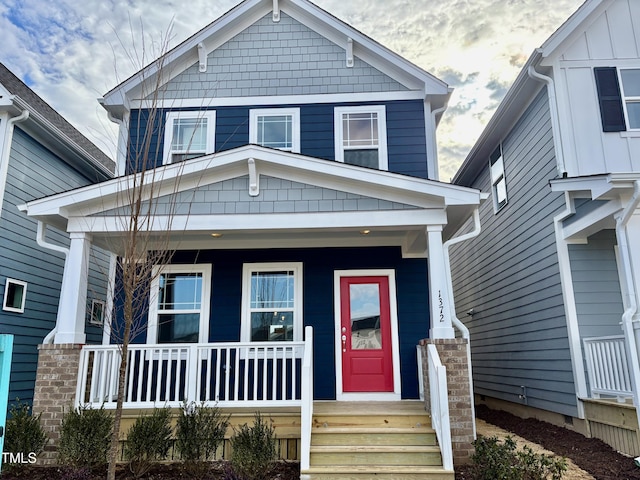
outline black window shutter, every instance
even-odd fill
[[[617,72],[615,67],[600,67],[594,69],[596,84],[598,95],[602,123],[604,132],[617,132],[626,130],[621,94],[618,79]]]

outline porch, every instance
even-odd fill
[[[582,398],[586,418],[591,436],[601,439],[618,451],[634,457],[640,455],[640,428],[637,409],[634,405],[631,365],[627,344],[623,335],[587,338],[583,340],[589,388],[589,398]]]

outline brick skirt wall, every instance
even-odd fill
[[[427,345],[432,344],[436,346],[441,361],[447,372],[447,383],[449,402],[449,407],[454,464],[459,465],[468,463],[474,450],[472,443],[474,439],[474,419],[472,403],[472,394],[469,381],[469,369],[467,352],[468,344],[467,339],[458,338],[454,339],[425,339],[421,341],[425,397],[426,409],[430,412],[430,405],[427,350]]]
[[[41,415],[40,420],[49,437],[49,441],[44,451],[37,460],[37,464],[51,464],[56,462],[56,451],[54,446],[58,441],[60,434],[60,430],[64,413],[72,409],[75,397],[79,362],[82,345],[76,344],[47,344],[38,346],[39,352],[38,363],[33,402],[33,413]]]

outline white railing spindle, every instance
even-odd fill
[[[585,352],[588,378],[590,386],[591,396],[598,398],[602,395],[616,397],[622,401],[626,398],[633,397],[633,390],[631,382],[626,349],[625,336],[615,336],[588,338],[583,340]]]

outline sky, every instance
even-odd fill
[[[61,0],[0,0],[0,61],[92,141],[110,155],[116,150],[116,128],[96,100],[163,51],[163,45],[175,46],[238,4],[239,0]],[[578,0],[313,0],[317,5],[449,84],[455,89],[438,130],[438,158],[441,180],[448,182],[464,159],[527,59],[584,1]]]

